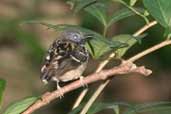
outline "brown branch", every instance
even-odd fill
[[[107,59],[101,62],[99,66],[98,67],[95,72],[96,72],[96,73],[101,71],[106,65],[107,63],[108,65],[108,63],[111,59],[115,57],[115,53],[113,53],[115,52],[111,53]],[[75,103],[74,104],[72,109],[73,109],[79,106],[79,105],[88,91],[88,88],[87,88],[85,89],[84,89],[78,97]],[[97,88],[97,90],[98,90],[98,89]]]
[[[144,66],[138,67],[134,64],[130,62],[126,62],[126,61],[120,65],[111,69],[106,70],[102,70],[101,72],[91,74],[83,79],[85,84],[89,84],[94,82],[102,80],[106,80],[107,78],[112,77],[118,75],[120,75],[132,73],[139,73],[145,76],[147,76],[151,74],[153,72],[150,70],[145,68]],[[42,107],[48,104],[55,99],[60,97],[61,94],[59,90],[56,90],[50,93],[46,93],[42,95],[42,99],[37,100],[34,104],[24,111],[22,114],[30,114],[41,107]],[[76,89],[81,87],[82,85],[81,81],[79,80],[77,80],[72,83],[65,86],[61,88],[64,94],[65,94]]]
[[[97,98],[103,90],[108,84],[110,81],[110,79],[107,80],[101,84],[99,86],[88,101],[81,111],[80,114],[86,114],[88,110],[91,106],[93,103]],[[132,35],[135,37],[136,37],[140,35],[148,29],[152,27],[157,24],[157,21],[151,21],[151,22],[142,27]],[[106,62],[106,63],[107,64],[109,61]]]

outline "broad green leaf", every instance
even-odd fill
[[[116,11],[110,18],[108,24],[108,26],[111,26],[112,24],[117,22],[130,16],[132,16],[136,15],[135,12],[134,12],[127,8],[123,8],[123,9]],[[142,9],[136,8],[136,10],[140,12],[144,12],[144,9]]]
[[[117,41],[109,40],[105,38],[100,34],[88,29],[75,25],[67,25],[65,24],[55,25],[39,22],[33,21],[28,23],[34,23],[41,24],[58,31],[69,29],[76,29],[81,31],[86,34],[91,34],[93,36],[86,45],[86,46],[88,50],[92,56],[93,58],[97,59],[106,53],[112,50],[116,50],[120,48],[127,46],[125,44],[127,43],[122,43],[119,41]]]
[[[84,10],[93,16],[100,22],[105,26],[107,25],[107,21],[106,10],[104,4],[100,3],[96,3],[92,5],[90,5],[90,6],[85,8]]]
[[[89,42],[91,43],[86,45],[86,46],[89,51],[93,57],[93,58],[97,59],[102,56],[108,52],[113,50],[114,51],[120,48],[127,46],[126,43],[122,43],[118,41],[115,41],[103,39],[97,39],[99,40],[95,39],[93,39]],[[93,50],[91,49],[92,47],[93,49]]]
[[[137,0],[130,0],[130,6],[134,6],[136,4]]]
[[[171,102],[157,102],[155,103],[151,103],[139,104],[134,106],[134,110],[133,110],[129,108],[128,109],[127,111],[122,114],[136,114],[143,113],[158,114],[170,114],[171,112]]]
[[[29,97],[31,98],[27,98],[23,100],[17,102],[9,106],[3,114],[21,114],[21,112],[23,112],[25,110],[31,105],[39,98],[37,97]]]
[[[126,43],[129,45],[127,47],[121,48],[116,51],[119,57],[122,57],[127,51],[129,49],[137,42],[137,39],[131,35],[125,34],[123,35],[114,36],[113,39],[112,37],[113,41],[118,41],[122,43]]]
[[[117,104],[113,103],[97,103],[99,104],[94,104],[94,107],[93,105],[91,109],[90,107],[90,111],[89,109],[88,114],[96,114],[96,113],[106,109],[111,109],[116,113],[114,114],[118,114],[119,110],[119,106]]]
[[[127,8],[126,8],[119,10],[114,13],[110,18],[108,24],[108,26],[111,26],[112,24],[117,22],[118,21],[133,15],[135,15],[135,13]]]
[[[111,0],[114,2],[124,3],[123,2],[125,3],[124,0]]]
[[[164,27],[168,29],[169,28],[170,30],[171,26],[171,1],[169,0],[143,0],[144,5],[147,9],[150,14]]]
[[[3,98],[3,94],[5,89],[6,83],[6,81],[2,79],[0,79],[0,107],[1,109],[1,105]]]
[[[96,3],[97,0],[76,0],[74,3],[74,9],[73,7],[74,11],[75,13],[76,11],[76,13],[85,8],[88,7],[93,4]]]

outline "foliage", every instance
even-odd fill
[[[97,102],[99,103],[94,103],[90,109],[89,108],[88,114],[94,114],[103,110],[111,109],[112,110],[116,113],[114,114],[120,114],[119,110],[119,106],[122,107],[128,108],[122,113],[125,114],[137,114],[142,113],[159,114],[170,114],[171,108],[171,102],[152,102],[140,104],[131,104],[120,102]],[[69,114],[78,114],[79,112],[83,106],[84,105],[80,105],[80,106],[70,112]]]
[[[24,99],[20,101],[18,101],[15,103],[11,104],[8,108],[9,109],[5,109],[7,110],[3,113],[6,114],[20,114],[22,112],[35,102],[38,98],[36,97],[30,97],[25,99]]]
[[[136,37],[130,34],[123,34],[108,36],[108,31],[112,25],[119,21],[132,16],[138,16],[142,18],[147,24],[151,18],[149,18],[150,16],[160,24],[165,30],[168,36],[170,35],[171,25],[171,0],[143,0],[144,7],[137,7],[136,4],[140,1],[136,0],[129,0],[129,2],[125,0],[108,0],[110,1],[102,0],[69,0],[67,1],[70,5],[75,14],[81,12],[91,14],[95,19],[95,21],[99,21],[101,23],[103,31],[102,33],[85,28],[78,25],[71,25],[63,24],[55,25],[47,23],[40,21],[26,21],[26,23],[39,24],[45,25],[45,26],[56,31],[62,31],[66,29],[77,29],[85,33],[92,34],[93,38],[88,42],[87,42],[86,46],[89,51],[91,55],[94,59],[98,59],[107,54],[105,53],[112,52],[117,53],[119,58],[122,58],[132,46],[133,46],[141,39],[138,37]],[[167,114],[171,113],[171,107],[170,102],[161,102],[157,103],[151,103],[136,105],[129,105],[126,111],[122,114],[137,114],[141,112],[148,112],[157,114],[158,113],[163,114]],[[31,33],[27,33],[19,29],[15,30],[16,23],[7,25],[5,30],[11,28],[14,30],[18,40],[23,43],[27,46],[32,49],[32,53],[38,58],[43,51],[43,50],[39,43],[35,40],[36,38]],[[32,98],[27,98],[21,101],[19,101],[8,107],[4,114],[19,114],[27,108],[33,103],[37,100],[37,97],[30,97]],[[104,109],[113,109],[116,114],[119,114],[119,107],[124,105],[114,102],[112,103],[102,103],[94,104],[95,108],[92,106],[88,113],[89,114],[93,114],[98,112]],[[113,11],[112,16],[107,13],[109,4],[114,4],[119,2],[123,6],[120,10]],[[4,81],[0,82],[0,102],[1,100],[5,85]],[[80,110],[81,106],[69,113],[71,114],[77,114]]]
[[[3,94],[5,89],[6,83],[6,81],[2,79],[0,79],[0,109],[1,107],[2,100],[3,98]]]

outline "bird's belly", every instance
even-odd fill
[[[65,82],[77,79],[81,77],[83,72],[84,72],[84,71],[86,67],[84,67],[88,64],[86,63],[83,64],[76,69],[71,70],[65,73],[61,76],[60,75],[58,79],[63,82]]]

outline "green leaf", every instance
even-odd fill
[[[133,15],[136,15],[134,12],[127,8],[125,8],[120,10],[119,10],[113,14],[110,18],[109,23],[108,21],[108,26],[111,26],[112,24],[117,22],[118,21]]]
[[[0,109],[1,107],[3,95],[5,89],[6,83],[6,81],[2,79],[0,79]]]
[[[143,0],[144,5],[147,9],[150,14],[164,27],[167,29],[167,28],[171,28],[171,1],[169,0]]]
[[[88,7],[93,4],[96,3],[97,0],[77,0],[73,2],[74,4],[74,8],[73,8],[75,13],[76,13],[85,8]]]
[[[129,108],[133,110],[133,106],[127,103],[121,102],[100,102],[98,103],[94,103],[90,109],[89,108],[88,114],[94,114],[103,110],[107,109],[111,109],[116,113],[114,114],[119,114],[119,106],[125,107]]]
[[[127,8],[122,8],[124,9],[119,10],[113,14],[110,18],[107,26],[109,27],[110,26],[114,23],[115,23],[130,16],[133,16],[137,14],[131,10]],[[144,12],[144,9],[140,8],[142,9],[138,8],[134,8],[139,12]]]
[[[106,53],[112,50],[116,50],[118,49],[126,46],[125,43],[122,43],[118,41],[109,40],[105,38],[100,34],[88,29],[75,25],[68,25],[64,24],[54,25],[46,23],[39,22],[33,21],[28,22],[26,23],[34,23],[41,24],[58,31],[69,29],[75,29],[79,30],[84,33],[89,34],[90,34],[94,37],[86,44],[86,46],[88,50],[92,56],[93,58],[97,59]]]
[[[124,0],[111,0],[114,2],[125,3]]]
[[[79,113],[85,104],[83,105],[84,104],[80,104],[79,106],[75,108],[70,112],[68,113],[71,114],[79,114]]]
[[[106,9],[104,5],[105,4],[100,3],[96,3],[92,5],[90,5],[90,6],[85,8],[84,10],[93,16],[100,22],[105,26],[107,26],[107,22]]]
[[[134,110],[130,109],[130,108],[124,113],[122,114],[134,114],[143,113],[158,114],[170,114],[171,112],[171,102],[157,102],[155,103],[151,103],[139,104],[134,106]]]
[[[23,100],[17,102],[8,107],[4,113],[2,114],[19,114],[25,110],[31,105],[39,98],[37,97],[31,97],[27,98]]]
[[[122,57],[127,51],[129,49],[137,42],[137,39],[131,35],[126,34],[122,34],[122,35],[115,36],[111,39],[113,39],[113,41],[118,41],[122,43],[126,43],[129,45],[127,47],[121,48],[116,51],[119,57]]]
[[[122,43],[118,41],[114,41],[105,39],[93,39],[89,42],[91,43],[86,45],[86,46],[90,53],[93,57],[93,58],[97,59],[99,58],[108,52],[113,50],[114,51],[120,48],[127,46],[126,43]],[[92,49],[93,47],[93,51]]]
[[[136,4],[137,0],[130,0],[130,6],[134,6]]]
[[[113,103],[97,103],[99,104],[95,104],[91,107],[93,108],[90,108],[89,112],[88,110],[88,114],[96,114],[96,113],[101,111],[105,109],[111,109],[116,113],[114,114],[118,114],[119,110],[119,106],[117,104]]]
[[[92,105],[87,113],[88,114],[94,114],[103,110],[107,109],[111,109],[116,113],[114,114],[119,114],[119,106],[125,107],[129,108],[133,110],[134,107],[131,105],[127,103],[121,102],[99,102],[95,103]],[[84,104],[82,104],[80,105],[69,113],[70,114],[78,114],[81,110],[83,108]]]

